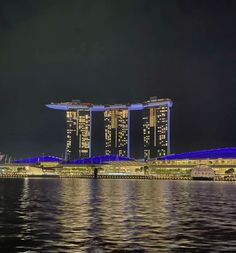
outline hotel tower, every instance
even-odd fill
[[[167,104],[156,106],[155,103],[156,98],[154,97],[147,101],[150,107],[145,107],[143,110],[143,127],[144,149],[144,159],[147,160],[151,158],[159,157],[164,156],[170,153],[170,133],[169,129],[170,119],[170,106]],[[153,107],[152,105],[153,102]]]
[[[125,109],[113,109],[105,110],[104,113],[104,117],[105,139],[105,154],[107,155],[116,154],[120,156],[130,156],[129,151],[129,139],[128,141],[129,133],[129,111],[126,107]]]
[[[137,110],[142,110],[143,114],[143,143],[144,159],[147,160],[166,155],[170,153],[170,109],[172,106],[172,101],[169,99],[158,99],[155,97],[151,97],[147,102],[131,104],[126,105],[122,104],[108,105],[96,105],[89,103],[82,103],[78,100],[73,100],[72,102],[58,103],[53,103],[46,105],[48,108],[66,111],[66,140],[65,159],[70,160],[89,157],[91,156],[92,141],[91,137],[92,131],[92,114],[99,111],[104,113],[104,124],[105,154],[108,155],[114,155],[130,157],[130,112]]]
[[[65,157],[67,160],[74,159],[79,158],[77,157],[84,158],[91,156],[91,150],[90,146],[91,142],[91,114],[90,110],[86,109],[81,109],[77,110],[67,110],[66,113],[66,146]]]

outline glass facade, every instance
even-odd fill
[[[66,152],[65,156],[66,160],[89,157],[90,155],[90,135],[91,137],[90,128],[90,122],[91,118],[89,110],[85,110],[79,109],[81,110],[71,110],[66,112],[67,127],[66,132]]]
[[[85,158],[90,156],[90,148],[91,128],[90,120],[91,122],[91,114],[89,110],[79,110],[77,111],[78,115],[78,127],[77,125],[78,130],[79,148],[79,158]]]
[[[144,149],[144,159],[147,160],[151,158],[153,158],[167,155],[169,151],[169,109],[168,105],[164,105],[162,106],[145,108],[143,111],[143,127]]]
[[[127,109],[113,109],[111,110],[105,110],[104,113],[104,118],[105,140],[105,154],[108,155],[115,154],[121,156],[128,156],[129,158],[129,110]]]
[[[73,159],[71,158],[76,157],[78,156],[76,144],[77,142],[77,111],[67,111],[66,114],[66,145],[65,158],[68,160]]]

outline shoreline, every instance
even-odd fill
[[[236,181],[236,178],[230,178],[216,177],[212,179],[205,178],[201,178],[195,179],[191,177],[165,176],[144,175],[97,175],[97,177],[94,177],[94,175],[57,175],[59,174],[52,175],[48,175],[40,174],[36,175],[18,174],[0,174],[0,179],[8,179],[6,178],[12,179],[33,178],[53,178],[57,179],[70,178],[91,179],[126,179],[147,180],[173,180],[198,181],[229,181],[231,182]]]

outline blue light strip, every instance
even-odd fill
[[[132,111],[133,110],[142,110],[145,108],[162,106],[167,105],[168,107],[172,107],[173,104],[171,100],[169,99],[160,99],[154,102],[149,102],[130,104],[124,104],[104,105],[92,105],[76,104],[71,103],[73,102],[59,103],[54,103],[48,104],[45,106],[51,109],[62,110],[72,110],[87,109],[91,111],[102,111],[114,109],[128,109]]]
[[[128,161],[133,160],[127,157],[120,156],[114,155],[105,155],[103,156],[95,156],[87,158],[84,158],[76,160],[71,161],[63,162],[63,164],[102,164],[109,161]]]
[[[174,160],[191,159],[195,160],[200,159],[210,159],[229,158],[236,158],[236,148],[234,147],[230,147],[226,148],[221,148],[217,149],[205,150],[191,152],[187,152],[185,153],[168,155],[160,158],[157,159],[159,160]]]
[[[40,156],[38,157],[28,158],[17,160],[16,160],[12,163],[31,163],[33,164],[43,162],[62,162],[62,158],[61,158],[54,156]]]

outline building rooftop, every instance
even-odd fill
[[[55,156],[40,156],[38,157],[26,158],[13,161],[13,163],[23,163],[21,164],[27,163],[32,164],[46,162],[62,162],[63,159]]]
[[[171,107],[173,103],[172,103],[171,99],[165,98],[167,99],[158,99],[155,97],[153,97],[148,100],[142,103],[124,104],[103,105],[95,105],[91,103],[83,103],[79,101],[81,100],[72,100],[71,102],[51,103],[45,106],[51,109],[62,110],[70,110],[87,109],[93,111],[102,111],[112,109],[122,109],[137,110],[141,110],[145,108],[159,106],[163,105],[167,105]]]
[[[194,160],[203,159],[210,159],[229,158],[235,158],[236,160],[236,148],[234,147],[228,147],[226,148],[220,148],[216,149],[204,150],[189,152],[178,154],[173,154],[161,157],[162,158],[158,158],[158,160],[175,160],[190,159]]]
[[[127,157],[120,156],[114,155],[106,155],[102,156],[94,156],[92,157],[79,159],[65,162],[62,163],[69,164],[103,164],[112,161],[131,161],[133,160]]]

